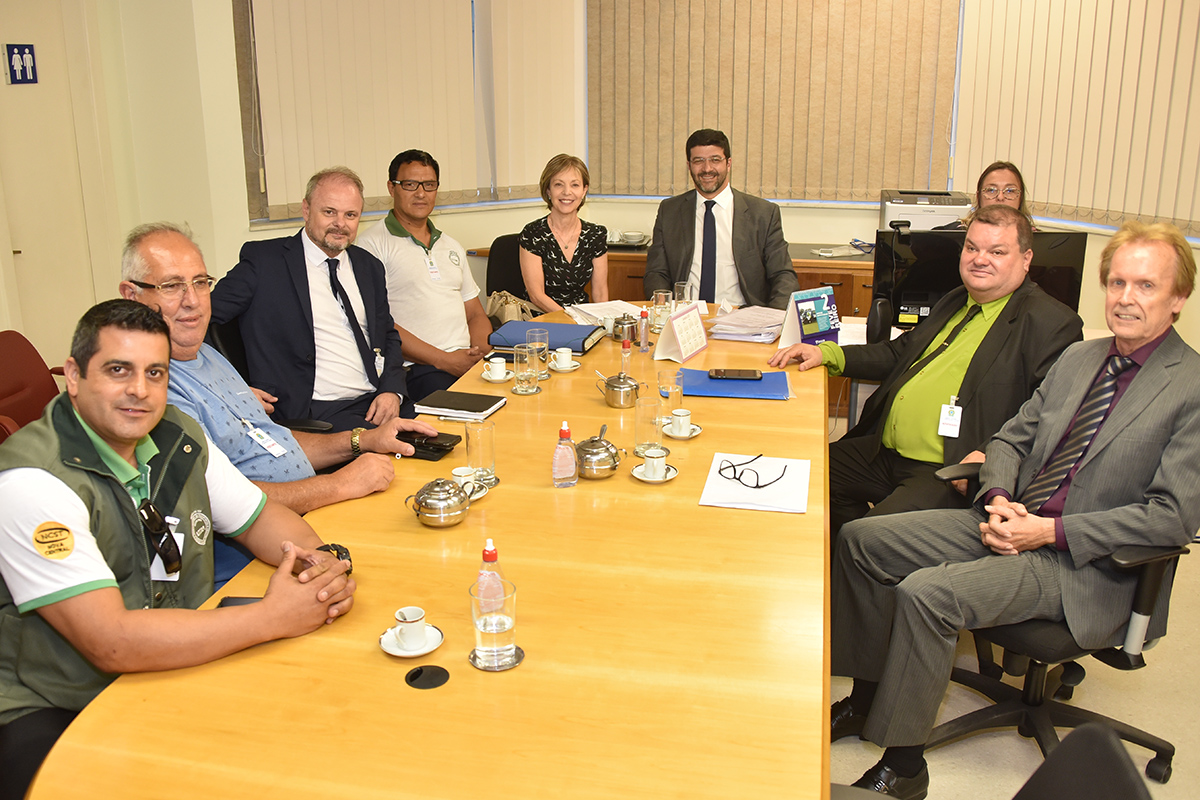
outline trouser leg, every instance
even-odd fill
[[[896,587],[890,639],[882,677],[862,736],[884,746],[921,744],[927,740],[949,682],[959,630],[1010,624],[1035,618],[1061,620],[1063,616],[1057,553],[1050,547],[1013,556],[990,555],[964,563],[945,563],[913,572]]]
[[[878,457],[882,451],[876,452],[869,436],[849,439],[843,439],[829,445],[830,526],[832,535],[835,540],[842,526],[848,522],[863,517],[870,509],[870,503],[880,502],[892,492],[894,484],[886,459]]]
[[[76,716],[78,712],[55,708],[45,708],[25,715],[5,725],[0,727],[0,800],[21,800],[45,758],[62,733]]]
[[[946,561],[968,561],[980,558],[991,552],[980,543],[978,524],[983,519],[979,513],[969,509],[927,511],[865,519],[847,524],[835,544],[831,580],[831,661],[833,674],[878,682],[881,678],[891,637],[895,587],[906,577],[917,570]]]

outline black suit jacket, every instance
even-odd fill
[[[800,290],[782,230],[780,210],[776,204],[732,189],[734,197],[732,236],[732,248],[741,291],[747,305],[785,308],[792,292]],[[686,280],[690,272],[695,248],[696,190],[662,200],[653,230],[653,240],[647,255],[644,289],[648,300],[656,289],[673,289],[674,283]]]
[[[944,464],[955,464],[973,450],[983,450],[988,441],[1027,401],[1064,349],[1082,338],[1082,319],[1068,307],[1053,299],[1027,278],[1015,292],[978,347],[965,373],[958,397],[962,418],[959,438],[944,438]],[[844,435],[848,438],[864,436],[874,437],[876,452],[882,437],[882,422],[887,418],[896,394],[898,379],[914,364],[956,311],[962,308],[969,294],[962,285],[942,298],[922,324],[892,341],[844,348],[846,363],[843,375],[853,378],[882,381],[880,386],[866,402],[859,423]]]
[[[245,346],[251,385],[277,396],[273,419],[308,419],[315,378],[315,348],[313,315],[301,231],[292,237],[246,243],[241,250],[239,263],[217,284],[212,293],[212,324],[222,324],[238,317]],[[406,396],[406,389],[400,338],[390,314],[384,269],[377,257],[354,245],[347,250],[367,315],[368,345],[384,354],[384,367],[376,388]]]

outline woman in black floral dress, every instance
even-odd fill
[[[586,199],[589,183],[588,169],[581,159],[561,153],[550,160],[543,171],[540,182],[541,193],[549,208],[549,214],[525,226],[520,237],[520,265],[528,300],[544,312],[561,310],[563,306],[588,302],[585,286],[591,281],[591,301],[598,302],[608,301],[606,229],[600,225],[581,220],[577,213]]]

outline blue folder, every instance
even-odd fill
[[[686,396],[786,400],[789,396],[789,387],[786,372],[764,372],[761,380],[710,379],[705,370],[682,369],[683,377],[682,393]]]

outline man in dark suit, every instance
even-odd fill
[[[904,798],[924,798],[930,781],[922,752],[949,681],[958,630],[1012,624],[1030,619],[1065,620],[1075,640],[1085,648],[1116,646],[1124,641],[1137,575],[1117,570],[1106,556],[1125,545],[1178,546],[1187,543],[1200,525],[1200,356],[1183,342],[1172,326],[1194,286],[1196,266],[1189,244],[1174,225],[1129,222],[1118,231],[1102,253],[1100,277],[1106,292],[1105,318],[1115,337],[1077,343],[1066,350],[1038,389],[988,444],[974,508],[920,511],[855,521],[844,527],[834,554],[831,625],[833,673],[855,678],[852,695],[833,704],[831,739],[856,734],[887,748],[880,762],[854,784]],[[1163,634],[1173,569],[1167,575],[1145,638]]]
[[[220,325],[237,317],[246,349],[250,381],[276,420],[312,418],[332,422],[335,432],[376,426],[397,417],[406,391],[400,338],[390,314],[383,266],[373,255],[351,244],[355,238],[363,205],[363,187],[358,175],[343,166],[318,171],[309,181],[302,206],[305,228],[294,236],[244,244],[239,262],[212,291],[212,322]]]
[[[933,476],[941,466],[982,458],[982,447],[1031,395],[1065,347],[1083,337],[1081,318],[1028,280],[1027,272],[1032,259],[1032,231],[1027,217],[1006,206],[996,205],[980,209],[967,232],[960,261],[960,275],[964,285],[946,295],[919,326],[893,341],[842,348],[835,344],[797,345],[778,351],[768,362],[781,367],[795,357],[803,370],[824,364],[832,374],[883,382],[866,403],[858,423],[829,448],[831,532],[835,535],[851,519],[929,508],[966,507],[968,499]]]
[[[676,282],[688,281],[690,295],[710,302],[785,308],[791,293],[800,289],[783,235],[779,208],[773,203],[732,189],[729,185],[731,162],[729,141],[723,132],[704,128],[691,134],[685,146],[689,171],[696,189],[665,200],[660,205],[647,258],[644,289],[648,300],[656,289],[673,289]]]

